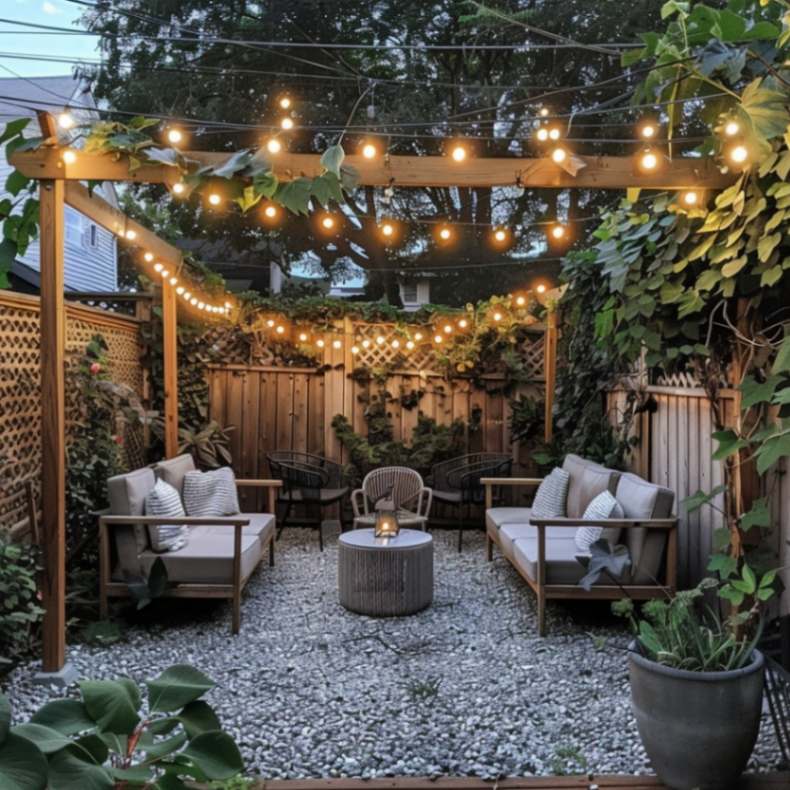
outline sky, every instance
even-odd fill
[[[98,55],[96,48],[97,37],[56,33],[37,33],[3,20],[0,24],[0,76],[13,76],[12,72],[26,77],[71,74],[71,64],[19,59],[11,56],[32,54],[37,55],[60,56],[71,58],[95,59]],[[81,7],[66,0],[3,0],[0,4],[0,18],[50,26],[80,28],[75,22],[81,14]]]

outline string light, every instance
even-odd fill
[[[157,273],[161,273],[163,269],[164,268],[162,262],[158,262],[154,265],[154,269]]]
[[[515,300],[517,307],[521,307],[525,306],[526,302],[526,300],[524,296],[520,295]]]
[[[367,159],[371,159],[375,158],[378,154],[378,149],[376,145],[371,141],[366,141],[363,145],[361,149],[362,156]]]
[[[394,349],[398,349],[400,346],[400,341],[396,338],[397,339],[393,339],[391,343],[391,347]]]
[[[438,334],[434,337],[434,339],[435,343],[440,344],[443,342],[443,336]]]
[[[271,223],[277,221],[280,216],[280,207],[270,201],[264,205],[262,213],[265,220]]]
[[[501,321],[503,317],[502,313],[496,311],[493,315],[493,319],[496,323],[497,322]]]
[[[658,155],[653,150],[648,148],[643,151],[639,159],[639,166],[642,170],[649,171],[653,171],[658,167],[659,161]]]
[[[549,137],[549,130],[545,127],[541,127],[537,132],[536,136],[539,142],[546,142]]]
[[[728,152],[728,158],[734,163],[738,165],[744,164],[749,159],[749,152],[745,145],[739,144],[732,147]]]
[[[320,224],[322,228],[326,231],[330,231],[334,229],[336,225],[336,221],[334,217],[330,214],[324,214],[320,220]]]
[[[192,295],[190,291],[185,290],[183,293],[183,298],[188,301],[189,301]]]
[[[538,294],[542,294],[546,292],[547,288],[546,284],[540,283],[536,286],[535,290]]]
[[[549,140],[556,141],[560,139],[561,133],[559,127],[552,127],[548,132]]]
[[[419,342],[423,340],[423,334],[420,332],[416,332],[414,336],[415,340]]]
[[[687,206],[692,207],[697,205],[699,201],[699,196],[697,192],[693,190],[687,190],[682,195],[682,202]]]
[[[77,159],[77,155],[75,151],[67,148],[62,153],[62,159],[65,164],[73,164]]]
[[[338,339],[335,339],[332,344],[334,349],[340,349],[342,346],[342,341]]]
[[[539,112],[540,117],[548,117],[549,113],[549,109],[546,107],[542,107]]]
[[[553,240],[557,241],[561,240],[565,238],[567,233],[567,229],[562,223],[558,223],[551,226],[550,231],[550,236]]]
[[[198,309],[203,310],[204,310],[206,306],[204,302],[202,301],[198,301],[197,305]]]
[[[176,145],[182,142],[184,138],[183,132],[179,128],[173,127],[167,130],[167,139],[171,144]]]
[[[450,324],[446,324],[443,328],[444,333],[446,334],[450,334],[453,332],[453,328]]]
[[[168,269],[164,268],[160,271],[161,278],[166,279],[169,275],[170,274]]]
[[[277,334],[282,335],[285,333],[285,327],[282,325],[278,325],[275,330]]]
[[[362,347],[366,349],[369,348],[370,344],[370,340],[366,339],[365,338],[362,342]]]
[[[390,238],[395,234],[395,228],[393,224],[388,221],[384,221],[380,226],[380,231],[383,237]]]
[[[319,338],[316,342],[316,346],[319,348],[324,348],[325,346],[325,342],[323,339]]]
[[[178,286],[176,290],[177,295],[181,296],[184,294],[185,290],[183,286]]]
[[[725,135],[729,137],[733,137],[737,135],[740,131],[740,124],[736,120],[732,119],[725,124],[723,131]]]
[[[467,157],[468,153],[466,147],[459,143],[456,143],[451,149],[451,156],[454,161],[459,163],[465,161]]]
[[[290,108],[292,103],[291,99],[287,96],[284,96],[279,99],[279,105],[281,109],[286,110]]]
[[[214,192],[209,194],[208,199],[209,204],[215,207],[219,206],[221,204],[222,200],[221,196],[218,193]]]
[[[350,350],[352,355],[354,355],[358,354],[360,349],[357,345],[352,345],[351,349]]]
[[[131,229],[127,229],[124,235],[127,240],[132,241],[136,238],[137,234],[135,230],[130,228]]]
[[[144,260],[149,263],[154,260],[154,254],[149,251],[145,253],[144,254]]]
[[[266,322],[267,327],[272,328],[274,327],[276,322],[272,319],[268,319]]]
[[[282,144],[280,140],[274,137],[269,138],[266,144],[267,151],[271,154],[277,154],[281,152],[282,148]]]
[[[438,227],[437,232],[437,236],[439,241],[443,243],[447,243],[451,241],[453,237],[453,232],[449,225],[443,225]]]
[[[412,340],[408,340],[405,345],[408,350],[413,350],[415,346],[415,344]]]
[[[463,318],[458,321],[458,327],[462,329],[466,329],[468,325],[468,321]]]
[[[169,279],[169,283],[172,287],[173,286],[177,285],[178,281],[177,277],[174,276]]]
[[[384,344],[385,340],[384,336],[380,335],[376,337],[376,343],[380,345]]]
[[[72,129],[75,125],[75,121],[72,115],[69,112],[65,111],[58,115],[57,120],[58,125],[64,130],[68,130]]]
[[[638,127],[638,133],[640,137],[646,140],[650,140],[654,139],[658,131],[658,127],[654,121],[649,119],[641,122]]]
[[[303,332],[301,332],[298,337],[299,341],[303,343],[307,342],[308,341],[308,337],[307,333]]]
[[[172,187],[172,191],[175,195],[179,196],[185,194],[186,187],[183,182],[175,182]]]
[[[280,124],[282,129],[287,131],[292,130],[294,126],[294,122],[292,118],[286,116],[281,120]]]
[[[190,300],[190,304],[193,306],[197,306],[198,302],[197,298],[193,297]]]
[[[566,150],[563,147],[559,146],[552,151],[551,156],[552,160],[557,164],[562,164],[566,160],[567,156]]]

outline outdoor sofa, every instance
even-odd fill
[[[501,487],[537,487],[542,481],[538,478],[483,478],[486,491],[486,548],[488,561],[493,558],[493,545],[497,546],[537,595],[538,629],[541,636],[545,634],[545,604],[548,599],[621,599],[627,594],[636,601],[662,597],[676,590],[677,542],[677,520],[672,514],[675,495],[671,490],[648,482],[634,474],[609,469],[570,453],[561,467],[570,475],[566,504],[566,516],[562,518],[531,518],[531,507],[492,507],[495,491]],[[574,540],[578,526],[598,526],[622,530],[617,542],[627,546],[632,564],[622,579],[615,580],[605,574],[588,592],[577,584],[587,571],[579,558],[584,559]],[[624,519],[583,520],[582,516],[591,500],[605,489],[612,493],[624,511]]]
[[[162,596],[184,598],[224,598],[232,601],[232,633],[238,633],[240,625],[240,606],[242,590],[268,550],[270,566],[274,564],[275,510],[276,490],[283,484],[277,480],[235,480],[238,487],[266,488],[268,513],[241,513],[230,516],[189,517],[167,518],[144,515],[146,497],[160,477],[181,493],[185,474],[196,469],[192,456],[185,454],[156,464],[110,478],[107,483],[110,509],[99,517],[100,543],[100,607],[102,620],[108,616],[108,597],[129,597],[129,584],[146,579],[156,559],[161,557],[167,571],[168,584]],[[163,553],[154,552],[150,547],[148,526],[188,525],[190,538],[183,548]]]

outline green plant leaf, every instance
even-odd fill
[[[189,737],[192,738],[204,732],[221,729],[221,725],[214,711],[208,703],[202,700],[195,700],[184,707],[178,715],[179,720],[181,721]]]
[[[107,769],[93,760],[83,751],[73,745],[54,754],[49,758],[49,790],[110,790],[116,785]]]
[[[29,722],[31,723],[20,724],[12,729],[15,734],[28,739],[36,745],[42,753],[49,754],[54,752],[71,744],[71,740],[67,737],[55,730],[46,726]]]
[[[341,145],[333,145],[326,149],[322,155],[319,163],[329,172],[333,173],[336,177],[340,178],[341,172],[341,167],[345,158],[345,154]]]
[[[71,735],[93,729],[97,726],[95,722],[90,716],[83,702],[71,699],[59,699],[48,702],[31,717],[31,722],[45,726],[65,735]]]
[[[783,339],[772,367],[772,373],[776,375],[782,373],[790,372],[790,334],[787,334]]]
[[[771,526],[772,522],[772,518],[769,506],[768,500],[763,497],[754,501],[750,510],[742,515],[740,519],[740,526],[742,530],[747,531],[754,527],[766,528]]]
[[[737,560],[729,555],[722,553],[718,553],[711,556],[707,566],[708,571],[718,573],[722,579],[728,579],[737,569]]]
[[[0,693],[0,744],[1,746],[9,732],[11,723],[12,709],[9,700],[4,695]]]
[[[214,682],[204,674],[192,666],[186,665],[174,665],[166,670],[157,678],[146,683],[148,689],[149,705],[151,712],[162,712],[169,713],[180,709],[195,700],[215,686]]]
[[[690,512],[699,509],[702,505],[710,503],[714,499],[726,490],[726,485],[718,485],[708,493],[699,490],[694,494],[682,500],[681,504]]]
[[[79,682],[86,710],[101,730],[129,735],[139,722],[138,703],[127,684],[119,681],[101,680],[97,681],[90,680]]]
[[[8,140],[20,134],[27,127],[30,122],[31,118],[20,118],[8,122],[5,126],[3,131],[0,135],[0,146]]]
[[[750,376],[745,378],[740,387],[742,396],[741,409],[745,410],[758,403],[770,403],[777,387],[781,381],[781,377],[774,375],[770,375],[763,383]]]
[[[711,436],[718,442],[718,446],[712,456],[714,460],[722,460],[741,449],[750,445],[748,441],[739,437],[734,431],[729,429],[716,432]]]
[[[228,734],[218,731],[209,731],[196,736],[182,754],[197,766],[209,780],[227,780],[239,774],[244,768],[241,755],[234,741]]]
[[[46,758],[37,746],[32,741],[13,733],[9,733],[0,747],[0,786],[5,790],[43,790],[47,785],[48,766]],[[53,785],[51,790],[58,790]]]

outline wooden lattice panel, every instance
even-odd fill
[[[398,338],[400,344],[397,349],[390,344],[395,337],[392,325],[359,323],[353,325],[353,342],[359,349],[354,361],[356,366],[373,369],[393,366],[404,369],[432,371],[436,364],[436,356],[430,341],[430,330],[424,330],[425,339],[412,350],[405,349],[406,338]],[[376,341],[381,337],[386,339],[382,344]],[[346,339],[351,343],[351,337]]]
[[[519,349],[521,355],[526,369],[526,380],[545,380],[545,335],[543,332],[537,333],[530,332],[522,343]]]
[[[666,386],[680,388],[696,388],[701,386],[701,384],[695,375],[690,371],[678,371],[671,374],[660,374],[656,379],[656,384],[660,386]]]
[[[37,298],[0,291],[0,530],[8,530],[20,524],[27,516],[24,486],[25,480],[32,480],[38,491],[41,460],[41,438],[39,302]],[[107,343],[109,372],[113,381],[127,385],[142,395],[143,371],[140,360],[139,327],[137,321],[70,304],[67,308],[66,365],[72,367],[94,335],[101,334]],[[134,466],[142,461],[142,431],[127,428],[124,432],[126,459]],[[67,430],[80,413],[76,393],[70,392],[67,384],[66,400],[67,416]]]

